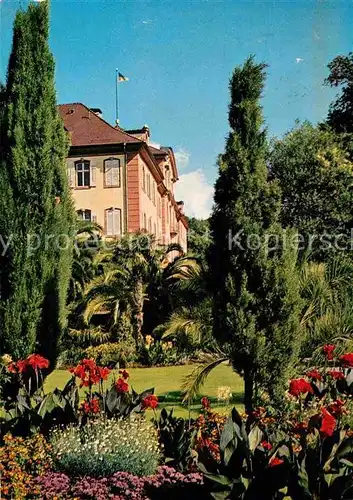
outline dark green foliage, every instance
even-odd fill
[[[188,233],[188,251],[194,255],[200,258],[202,262],[206,260],[207,253],[210,243],[210,232],[209,223],[208,219],[198,219],[193,217],[188,219],[189,226]]]
[[[328,116],[328,124],[337,132],[353,133],[353,54],[352,52],[345,56],[338,56],[333,59],[328,66],[330,72],[329,76],[326,80],[326,84],[336,88],[341,87],[341,93],[331,105]]]
[[[294,233],[282,230],[278,222],[280,207],[280,192],[277,184],[269,181],[265,158],[267,152],[266,135],[263,125],[262,110],[259,103],[265,80],[265,64],[256,64],[252,57],[245,62],[244,66],[236,68],[230,82],[231,103],[229,110],[229,120],[231,131],[227,140],[225,151],[219,158],[219,174],[215,187],[214,208],[210,223],[213,242],[210,249],[209,262],[212,289],[214,296],[214,336],[220,342],[223,351],[229,355],[235,370],[245,377],[245,404],[248,409],[252,407],[255,379],[258,386],[267,390],[273,398],[281,393],[291,364],[298,350],[298,311],[299,299],[296,266],[296,246]]]
[[[195,436],[194,428],[187,424],[186,420],[173,416],[173,409],[168,413],[164,407],[161,411],[158,423],[159,440],[163,447],[164,454],[168,465],[175,468],[181,472],[188,471],[193,460],[192,453],[192,446]]]
[[[321,260],[327,260],[328,256],[341,251],[350,251],[351,229],[353,222],[353,164],[349,159],[340,136],[329,130],[322,130],[307,123],[305,123],[286,134],[283,139],[274,141],[270,157],[271,172],[275,179],[279,180],[282,192],[282,204],[281,221],[283,226],[290,226],[297,229],[301,238],[300,245],[302,251],[309,251],[310,259]]]
[[[9,64],[6,91],[4,127],[6,135],[3,145],[3,162],[0,169],[0,233],[5,242],[10,242],[10,248],[0,256],[0,272],[1,300],[0,310],[1,352],[8,352],[16,358],[25,357],[32,352],[42,352],[54,365],[61,334],[66,323],[66,306],[67,290],[71,272],[71,260],[74,223],[74,213],[68,185],[65,161],[68,150],[68,144],[62,123],[57,112],[54,82],[54,62],[48,46],[49,18],[49,7],[47,1],[37,5],[31,4],[25,12],[21,11],[16,16],[14,27],[13,45]]]
[[[31,396],[23,387],[19,387],[17,393],[9,400],[5,403],[5,410],[0,420],[1,438],[9,432],[13,435],[27,436],[39,432],[47,436],[55,425],[65,425],[78,422],[79,391],[73,376],[61,391],[57,387],[52,393],[44,394],[42,388],[38,390]]]

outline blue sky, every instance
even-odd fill
[[[279,136],[292,127],[296,119],[316,121],[324,118],[334,92],[322,84],[327,72],[327,64],[333,57],[353,51],[353,31],[350,26],[353,15],[353,1],[347,0],[329,2],[324,0],[258,1],[142,0],[74,0],[70,1],[52,0],[51,27],[51,45],[56,61],[58,102],[82,102],[89,106],[102,108],[105,119],[113,123],[115,116],[115,67],[131,80],[120,85],[120,124],[128,129],[148,123],[154,142],[173,146],[178,158],[181,179],[177,195],[185,199],[189,215],[205,216],[210,210],[217,155],[222,151],[227,130],[228,81],[233,68],[251,54],[269,64],[268,77],[263,100],[264,112],[270,135]],[[13,18],[17,8],[28,3],[24,0],[0,0],[0,79],[4,79],[11,42]]]

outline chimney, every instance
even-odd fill
[[[184,201],[178,201],[177,204],[179,211],[182,214],[184,214]]]
[[[102,112],[103,111],[99,108],[90,108],[90,112],[91,111],[101,118],[103,117]]]

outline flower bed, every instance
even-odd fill
[[[30,492],[31,498],[72,500],[77,499],[184,499],[234,498],[273,500],[286,497],[292,500],[312,499],[337,500],[353,498],[353,438],[352,419],[353,397],[353,352],[336,356],[334,345],[325,345],[322,350],[325,357],[324,367],[311,366],[304,375],[289,381],[287,394],[278,410],[268,405],[256,408],[247,415],[240,415],[234,408],[228,418],[215,412],[207,398],[202,398],[202,412],[196,420],[185,421],[162,409],[158,420],[155,410],[159,401],[151,388],[138,395],[129,385],[129,373],[123,369],[109,387],[104,387],[111,371],[106,367],[100,367],[93,360],[85,359],[70,370],[73,376],[64,389],[45,395],[40,386],[41,370],[46,367],[46,360],[37,355],[8,364],[8,375],[14,378],[19,388],[14,398],[5,401],[6,418],[2,423],[4,428],[26,436],[37,430],[37,440],[7,437],[0,453],[2,460],[2,496],[20,500]],[[224,386],[219,394],[222,399],[229,400],[230,389]],[[84,401],[79,401],[78,385],[85,388]],[[34,442],[38,442],[39,450],[35,449]]]
[[[198,473],[182,474],[167,466],[161,466],[157,470],[155,475],[143,477],[139,477],[125,472],[118,472],[108,477],[102,478],[88,477],[73,479],[62,473],[52,472],[37,478],[35,482],[41,498],[51,500],[56,497],[64,500],[75,498],[80,499],[105,500],[109,498],[116,500],[139,500],[171,498],[190,498],[199,499],[208,498],[204,490],[202,475]]]

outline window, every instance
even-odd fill
[[[88,161],[80,161],[75,163],[76,173],[76,186],[79,187],[89,187],[90,185],[90,162]]]
[[[152,199],[154,206],[156,203],[156,197],[155,188],[155,184],[153,181],[152,186]]]
[[[152,231],[152,219],[150,216],[148,223],[148,231],[151,235]]]
[[[77,211],[78,217],[82,219],[82,220],[91,221],[92,219],[92,217],[91,210],[86,209],[84,210],[79,210]]]
[[[146,215],[144,212],[143,217],[143,229],[147,230],[147,222]]]
[[[145,169],[143,166],[142,179],[142,187],[143,191],[146,191],[146,178]]]
[[[147,175],[147,193],[148,197],[151,197],[151,192],[150,175]]]
[[[111,158],[104,161],[104,183],[106,187],[121,187],[121,176],[120,159]]]
[[[156,223],[154,223],[154,234],[157,235],[157,232]]]
[[[121,235],[121,209],[115,208],[110,208],[105,211],[106,215],[106,235],[109,236],[117,236]]]
[[[159,196],[157,201],[158,203],[158,215],[161,219],[162,215],[162,203],[160,198]]]

